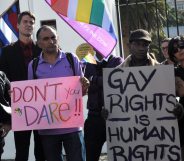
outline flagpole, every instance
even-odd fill
[[[122,31],[121,26],[120,22],[121,24],[120,19],[121,21],[120,17],[120,13],[119,0],[115,0],[116,12],[117,21],[118,35],[119,48],[120,56],[123,57],[124,57],[122,47],[123,47],[122,42]]]

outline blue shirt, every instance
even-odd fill
[[[51,78],[62,77],[73,76],[73,71],[71,66],[67,59],[67,58],[64,52],[59,51],[59,55],[54,64],[50,64],[43,59],[43,55],[42,52],[39,58],[38,66],[36,71],[36,75],[38,79]],[[81,128],[65,128],[61,129],[51,129],[39,130],[39,133],[42,135],[48,135],[63,134],[75,132],[81,130]],[[73,54],[72,53],[75,70],[76,76],[83,76],[83,74],[81,68],[80,63],[77,57]],[[33,79],[33,72],[32,65],[33,61],[32,60],[29,64],[28,69],[28,78],[29,80]]]

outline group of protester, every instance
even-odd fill
[[[82,71],[81,64],[79,60],[75,54],[71,54],[73,59],[74,69],[68,60],[65,52],[60,49],[58,42],[58,35],[55,29],[49,26],[41,26],[36,35],[37,43],[35,44],[32,39],[33,29],[35,22],[35,18],[32,13],[25,11],[20,14],[18,18],[18,22],[17,26],[19,31],[19,37],[18,41],[3,48],[0,59],[0,82],[1,86],[0,91],[0,103],[10,108],[10,82],[15,81],[48,78],[75,76],[81,76],[81,80],[83,95],[89,94],[87,103],[88,115],[84,125],[84,139],[81,128],[49,129],[42,130],[22,131],[14,132],[14,136],[16,152],[15,161],[27,161],[29,157],[29,150],[31,133],[33,132],[35,145],[34,152],[36,161],[62,161],[62,147],[64,147],[67,161],[98,161],[100,156],[103,145],[106,140],[106,134],[105,115],[107,114],[105,110],[103,96],[103,83],[102,79],[103,73],[103,68],[127,67],[140,66],[154,66],[160,64],[150,52],[149,49],[151,41],[151,35],[146,30],[140,29],[131,32],[128,45],[130,54],[124,61],[123,58],[111,55],[107,58],[104,58],[96,51],[96,57],[97,64],[88,63],[84,64],[85,72]],[[184,41],[183,37],[176,37],[176,38],[165,40],[162,43],[163,52],[166,60],[163,64],[175,64],[176,68],[176,93],[181,99],[181,103],[184,104],[183,94],[184,82],[184,75],[183,71],[184,65]],[[0,110],[0,116],[3,120],[0,119],[1,130],[3,133],[0,138],[0,153],[3,154],[4,138],[11,128],[11,118],[9,114],[6,115],[2,111],[7,108],[3,107]],[[38,62],[35,72],[33,66],[34,62],[34,58],[37,58]],[[181,114],[181,109],[176,108],[174,112],[177,116]],[[184,144],[182,138],[181,140],[181,148]],[[183,135],[184,130],[181,130],[180,134]],[[184,120],[180,119],[180,121],[183,122]],[[169,52],[167,53],[167,48]]]

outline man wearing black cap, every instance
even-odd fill
[[[130,55],[126,58],[124,62],[121,66],[125,67],[132,66],[145,66],[149,65],[154,66],[154,65],[159,64],[152,54],[149,53],[149,47],[152,40],[151,41],[151,36],[148,32],[148,31],[142,29],[139,29],[132,31],[129,38],[129,45],[128,43]]]

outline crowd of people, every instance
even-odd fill
[[[67,161],[98,161],[104,144],[106,140],[106,117],[108,117],[108,111],[105,111],[103,93],[103,68],[129,67],[146,66],[151,66],[172,64],[175,66],[176,94],[180,99],[179,102],[182,104],[177,104],[173,112],[178,117],[181,149],[183,155],[184,149],[184,140],[182,136],[184,135],[184,127],[183,123],[184,119],[183,115],[184,95],[184,37],[180,36],[173,38],[166,38],[161,43],[161,49],[165,60],[160,63],[157,61],[153,53],[150,53],[150,45],[152,41],[150,33],[147,31],[142,29],[138,29],[131,32],[128,45],[129,49],[129,55],[125,60],[122,58],[111,54],[108,58],[103,58],[101,54],[96,51],[95,58],[97,64],[85,63],[81,68],[81,63],[75,54],[71,54],[73,62],[74,70],[68,60],[65,52],[62,51],[58,43],[58,33],[53,27],[44,25],[36,32],[37,44],[32,39],[33,30],[36,19],[34,15],[26,10],[19,15],[18,20],[19,40],[2,48],[0,58],[0,83],[1,85],[0,92],[0,160],[3,152],[4,142],[4,138],[8,133],[11,128],[11,122],[10,107],[10,82],[35,79],[75,76],[81,76],[82,91],[83,95],[88,95],[87,106],[88,114],[84,124],[84,138],[81,127],[71,128],[35,130],[13,132],[16,152],[15,161],[28,161],[29,155],[30,137],[33,132],[34,138],[34,152],[36,161],[62,161],[63,157],[62,150],[64,146]],[[34,58],[38,59],[38,64],[35,72],[33,69]]]

